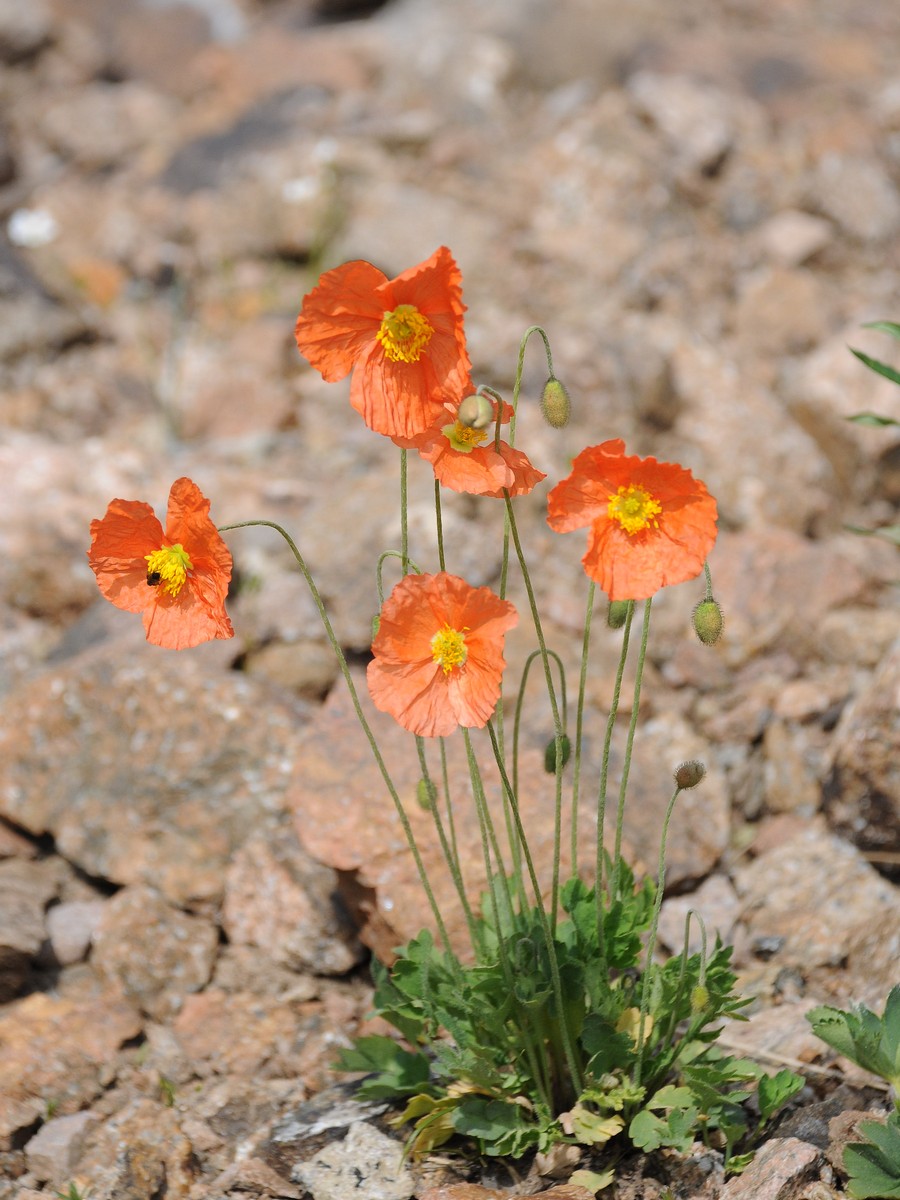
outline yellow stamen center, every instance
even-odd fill
[[[445,675],[449,674],[453,669],[464,666],[468,653],[465,641],[464,632],[456,630],[445,624],[443,628],[435,634],[431,641],[433,660],[441,666]]]
[[[413,305],[403,304],[391,312],[386,312],[376,338],[382,345],[386,357],[394,362],[414,363],[419,360],[433,336],[434,330],[427,318]]]
[[[454,450],[464,453],[470,453],[479,444],[487,439],[487,432],[483,429],[478,429],[464,424],[458,420],[441,428],[442,432]]]
[[[637,485],[632,484],[618,488],[617,494],[611,497],[608,506],[608,516],[613,520],[618,521],[624,531],[631,536],[649,527],[658,527],[657,515],[663,510],[661,504],[649,492]]]
[[[193,570],[193,565],[187,553],[181,544],[165,546],[146,556],[148,581],[154,576],[155,583],[174,597],[178,595],[185,582],[188,571]]]

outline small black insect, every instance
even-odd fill
[[[154,571],[148,571],[147,576],[147,585],[153,587],[158,586],[161,581],[161,576],[160,572]]]

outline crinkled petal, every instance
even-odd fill
[[[350,372],[365,350],[372,345],[383,318],[385,307],[378,290],[386,281],[385,274],[366,261],[356,260],[324,273],[320,278],[318,286],[304,298],[302,309],[295,326],[295,337],[299,350],[326,381],[333,382],[342,379]]]
[[[90,566],[94,570],[101,593],[115,606],[130,612],[142,612],[148,604],[147,567],[146,556],[159,548],[164,540],[163,528],[150,505],[143,502],[115,499],[109,505],[104,517],[90,522],[91,546],[88,552]]]

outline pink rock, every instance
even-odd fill
[[[83,1148],[87,1130],[101,1118],[89,1111],[85,1110],[70,1115],[52,1118],[46,1122],[24,1147],[29,1170],[38,1180],[60,1186],[71,1176]]]
[[[63,966],[82,961],[86,956],[93,937],[99,925],[104,906],[104,900],[90,901],[66,901],[49,908],[46,917],[46,926],[52,952],[56,962]]]

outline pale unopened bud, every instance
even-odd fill
[[[543,417],[552,428],[560,429],[566,426],[570,418],[571,406],[569,396],[565,385],[552,375],[545,384],[542,393],[540,404]]]
[[[691,990],[690,1002],[691,1010],[694,1014],[698,1014],[704,1011],[707,1007],[709,1003],[710,997],[708,988],[703,984],[698,984]]]
[[[429,811],[433,809],[437,798],[437,790],[435,784],[429,779],[423,777],[418,780],[416,791],[417,802],[422,809]]]
[[[494,407],[490,400],[482,394],[477,393],[465,397],[460,404],[457,414],[457,418],[460,423],[467,427],[480,430],[488,427],[494,419]]]
[[[724,614],[719,604],[714,599],[710,598],[698,603],[693,609],[692,618],[693,627],[700,641],[706,645],[712,645],[716,643],[721,635],[724,622]]]
[[[624,625],[627,617],[630,601],[611,601],[608,606],[607,621],[608,627],[615,630],[622,628]]]
[[[706,773],[705,765],[697,760],[690,760],[680,764],[674,772],[674,779],[679,789],[686,790],[697,786],[702,780]]]

